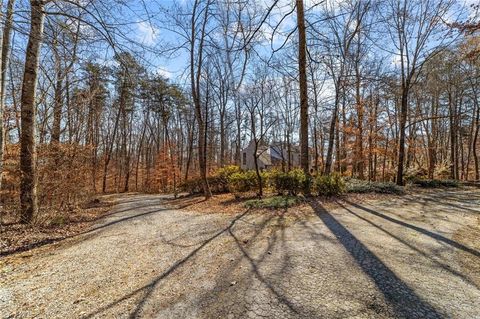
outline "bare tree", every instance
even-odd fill
[[[37,194],[36,158],[35,135],[35,102],[40,51],[42,40],[44,21],[44,0],[31,0],[31,15],[29,36],[26,53],[24,75],[22,87],[21,108],[20,166],[21,174],[20,199],[21,211],[21,219],[23,223],[30,223],[38,211]]]
[[[6,87],[6,82],[7,70],[10,56],[11,36],[12,26],[13,22],[13,18],[14,4],[15,0],[9,0],[7,4],[7,9],[5,17],[5,24],[2,35],[1,59],[0,64],[1,64],[0,73],[1,71],[0,78],[0,190],[2,185],[2,181],[3,165],[4,157],[5,139],[4,141],[5,134],[4,121],[3,123],[5,105]]]
[[[434,56],[433,52],[447,41],[441,31],[446,27],[441,20],[446,16],[455,2],[451,0],[429,0],[425,1],[417,0],[392,1],[387,2],[385,21],[387,22],[388,30],[396,51],[397,60],[399,64],[401,97],[399,116],[399,129],[398,152],[396,181],[398,185],[403,185],[404,181],[403,177],[404,173],[406,132],[407,119],[409,107],[409,98],[412,87],[416,82],[418,75],[426,61]],[[428,40],[434,37],[439,43],[432,48]]]
[[[306,41],[306,34],[304,10],[303,0],[296,0],[297,19],[298,37],[298,54],[299,76],[300,98],[300,148],[301,166],[306,176],[310,176],[309,165],[309,149],[308,142],[309,138],[308,133],[308,98],[307,75],[306,65],[307,61],[306,56],[307,52]],[[305,191],[309,192],[308,186]]]

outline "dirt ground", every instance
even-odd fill
[[[121,198],[110,214],[85,233],[62,242],[0,259],[0,318],[308,318],[480,318],[480,189],[468,189],[459,191],[440,190],[416,193],[399,197],[384,197],[363,201],[347,198],[330,205],[314,200],[285,211],[249,211],[237,203],[171,201],[166,195],[132,195]]]
[[[31,250],[33,248],[57,242],[77,235],[88,229],[93,224],[105,216],[114,204],[113,195],[106,195],[99,199],[92,200],[70,211],[60,214],[44,214],[35,221],[33,225],[26,225],[19,222],[18,215],[10,212],[0,211],[0,258],[6,256],[20,252]]]

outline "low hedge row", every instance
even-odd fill
[[[267,188],[281,195],[296,195],[302,192],[308,186],[313,194],[328,196],[340,194],[345,191],[345,183],[339,174],[332,174],[327,176],[307,177],[301,169],[294,169],[288,172],[283,172],[278,170],[266,171],[261,172],[263,187]],[[243,171],[236,166],[228,166],[220,169],[212,176],[208,177],[208,182],[212,193],[224,193],[231,192],[237,196],[246,193],[258,193],[259,183],[256,172],[252,170]],[[201,193],[203,188],[203,181],[199,178],[195,178],[187,181],[180,187],[185,191],[191,194]]]
[[[263,187],[275,192],[279,195],[296,195],[303,192],[308,186],[312,194],[324,196],[332,196],[344,193],[370,193],[393,194],[400,194],[404,192],[403,188],[391,182],[377,182],[354,179],[355,178],[344,178],[340,175],[335,173],[328,175],[321,175],[314,177],[307,177],[301,169],[296,168],[288,172],[283,172],[278,170],[262,171],[261,175]],[[259,189],[259,182],[256,172],[252,170],[242,170],[237,166],[232,165],[217,170],[216,173],[208,178],[208,182],[212,193],[225,193],[230,192],[237,196],[247,193],[256,193]],[[414,179],[410,182],[417,186],[425,188],[452,187],[458,187],[458,182],[453,180],[444,180]],[[203,188],[203,183],[200,177],[186,181],[182,186],[183,190],[192,194],[201,193]]]

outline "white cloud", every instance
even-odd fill
[[[137,23],[137,38],[142,44],[150,46],[155,44],[157,39],[159,30],[148,22],[143,21]]]
[[[157,69],[157,73],[163,77],[169,79],[173,78],[172,77],[172,72],[171,72],[166,69],[162,67],[158,67]]]

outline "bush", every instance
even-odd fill
[[[300,201],[299,197],[293,196],[275,196],[262,199],[256,199],[245,202],[245,206],[248,208],[268,208],[272,209],[285,208],[291,207],[299,203]]]
[[[202,178],[198,177],[196,178],[190,179],[182,183],[179,187],[182,191],[186,192],[192,195],[197,194],[203,193],[203,182]],[[214,194],[224,193],[228,192],[228,183],[222,179],[216,176],[208,176],[207,179],[210,189],[210,191]]]
[[[228,192],[228,182],[224,179],[222,177],[216,176],[210,176],[206,178],[209,185],[210,189],[211,192],[215,194],[224,193]]]
[[[229,191],[237,196],[240,193],[244,193],[258,190],[258,179],[255,171],[251,170],[247,171],[243,171],[235,173],[229,176],[228,181],[228,187]]]
[[[422,180],[417,180],[412,183],[415,185],[423,188],[427,188],[454,187],[458,187],[459,185],[458,181],[452,180],[448,180],[428,179],[424,179]]]
[[[226,193],[229,191],[229,180],[230,176],[236,173],[240,173],[241,169],[237,166],[233,165],[230,165],[225,167],[218,169],[213,176],[206,177],[211,191],[213,194]],[[190,194],[198,194],[203,192],[203,180],[199,177],[197,178],[191,179],[183,183],[180,187],[183,191],[187,192]]]
[[[236,173],[240,173],[241,172],[241,168],[239,166],[233,165],[229,165],[222,168],[217,169],[214,175],[214,176],[218,178],[223,182],[224,182],[227,187],[228,185],[228,180],[230,176]]]
[[[411,182],[419,179],[423,179],[427,177],[428,173],[428,172],[426,169],[422,168],[409,168],[405,173],[404,177],[407,182]]]
[[[198,194],[202,192],[203,190],[202,183],[202,179],[200,178],[192,178],[194,179],[190,179],[182,183],[179,188],[183,191],[184,191],[190,194]]]
[[[342,194],[345,190],[345,182],[342,177],[338,174],[334,174],[317,176],[314,183],[315,190],[318,195],[329,196],[337,195]]]
[[[355,179],[349,179],[346,184],[346,191],[349,193],[370,193],[393,194],[399,194],[403,193],[403,188],[391,182],[373,182]]]
[[[306,185],[307,179],[306,175],[304,174],[303,170],[299,169],[294,169],[286,173],[279,171],[275,171],[270,174],[271,183],[275,191],[279,194],[283,194],[288,191],[288,194],[295,195],[302,191]]]
[[[443,163],[436,165],[434,173],[437,178],[442,180],[443,179],[447,179],[451,176],[451,172],[450,165],[444,164],[446,163]]]

